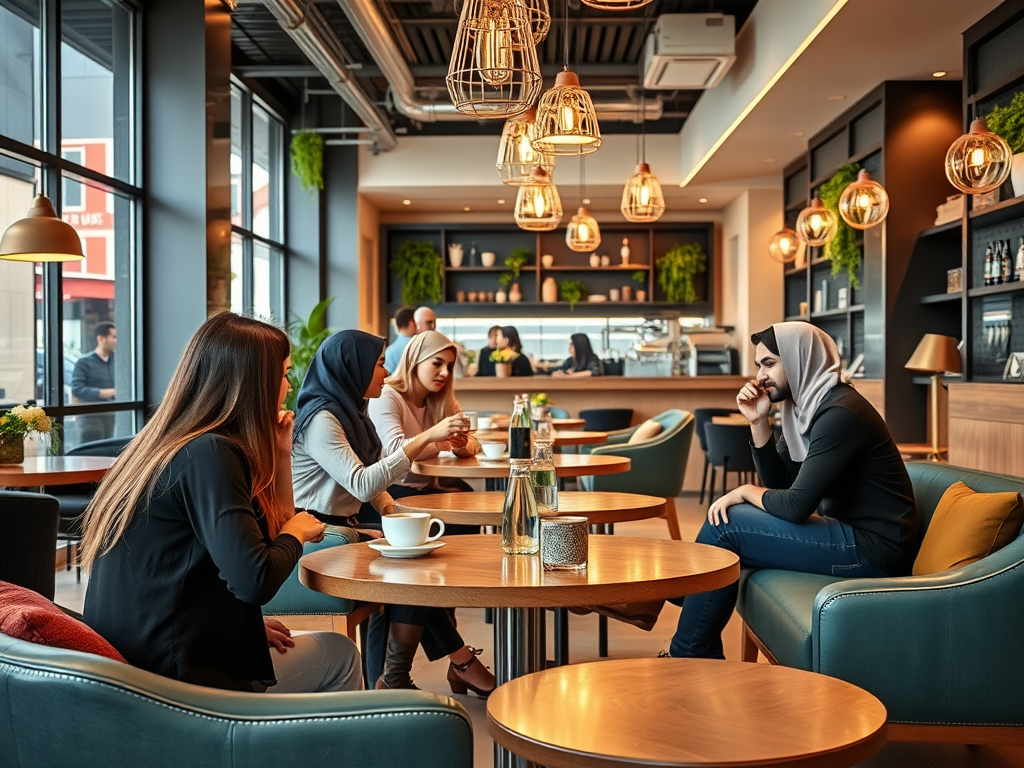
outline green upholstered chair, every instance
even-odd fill
[[[848,579],[778,570],[744,571],[741,577],[738,610],[745,623],[743,658],[754,661],[759,649],[773,662],[821,673],[851,682],[877,696],[889,710],[889,740],[1024,744],[1024,594],[1024,534],[1004,548],[968,566],[935,575],[871,579]],[[1024,479],[928,462],[907,463],[921,520],[926,528],[944,491],[959,479],[978,492],[1024,491]]]
[[[279,695],[223,691],[179,682],[98,656],[34,644],[0,634],[0,742],[5,764],[18,768],[47,768],[58,765],[100,768],[143,764],[152,768],[221,768],[231,766],[402,768],[412,765],[439,768],[473,768],[472,726],[465,710],[452,699],[420,691],[395,690]]]
[[[549,406],[549,412],[552,418],[561,419],[570,418],[569,412],[565,409],[560,407],[554,406]]]
[[[590,454],[623,456],[631,459],[631,469],[625,473],[581,477],[582,490],[595,491],[629,492],[663,497],[666,501],[666,517],[671,538],[681,540],[676,511],[675,498],[682,490],[690,449],[694,437],[695,417],[688,411],[672,409],[653,417],[663,428],[653,439],[628,446],[628,440],[637,427],[610,433],[606,443],[590,450]]]

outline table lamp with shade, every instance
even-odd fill
[[[61,262],[85,259],[80,238],[74,228],[60,219],[57,215],[50,200],[42,194],[36,196],[26,217],[11,224],[0,239],[0,259],[25,262]]]
[[[931,373],[929,408],[929,417],[931,449],[927,457],[929,461],[940,461],[939,432],[939,395],[942,384],[939,376],[944,373],[962,374],[963,368],[957,340],[952,337],[935,334],[925,334],[909,360],[904,367],[909,370]]]

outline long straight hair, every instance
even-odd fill
[[[140,504],[149,504],[156,482],[178,451],[196,437],[212,432],[232,441],[245,455],[252,478],[252,496],[267,519],[271,536],[276,536],[284,522],[295,513],[281,508],[273,488],[276,459],[276,430],[283,365],[291,350],[285,333],[266,323],[224,312],[206,321],[191,339],[154,416],[125,449],[105,477],[85,512],[82,545],[82,565],[88,568],[121,538]]]
[[[597,359],[587,334],[583,333],[575,333],[571,335],[571,340],[574,350],[574,370],[578,372],[586,370],[590,362]]]
[[[509,342],[508,346],[514,351],[518,353],[522,353],[522,346],[519,334],[517,330],[514,326],[501,326],[500,330],[502,334]]]

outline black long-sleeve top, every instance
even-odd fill
[[[115,388],[114,377],[114,356],[113,352],[105,362],[95,351],[76,360],[74,367],[71,384],[73,397],[80,402],[101,402],[100,389]]]
[[[583,368],[577,370],[575,358],[569,356],[563,363],[558,370],[568,373],[577,372],[587,370],[591,371],[591,376],[598,376],[603,375],[603,363],[596,357],[590,357],[586,362]]]
[[[890,575],[909,574],[920,542],[920,522],[908,473],[885,423],[872,406],[851,385],[839,384],[828,393],[812,418],[807,456],[801,464],[791,460],[784,438],[776,442],[774,436],[761,448],[753,448],[753,456],[760,479],[768,489],[761,498],[765,510],[774,516],[795,523],[803,523],[816,512],[848,524],[853,528],[858,548],[870,563]]]
[[[490,346],[486,346],[480,350],[478,356],[476,376],[480,377],[487,376],[495,377],[495,369],[494,364],[490,359],[490,354],[494,351]]]
[[[231,690],[261,690],[276,683],[261,610],[288,577],[303,551],[297,538],[284,533],[271,541],[265,517],[253,507],[250,471],[243,453],[228,439],[207,432],[181,448],[158,479],[148,506],[144,496],[122,537],[94,565],[85,600],[84,621],[115,646],[132,665],[182,681]]]
[[[528,357],[522,353],[512,361],[511,368],[511,374],[513,377],[526,376],[534,377],[534,372]]]

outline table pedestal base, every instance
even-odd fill
[[[493,610],[495,639],[495,676],[498,686],[519,677],[542,669],[542,608],[500,608]],[[535,764],[518,756],[495,743],[494,748],[494,768],[534,768]]]

